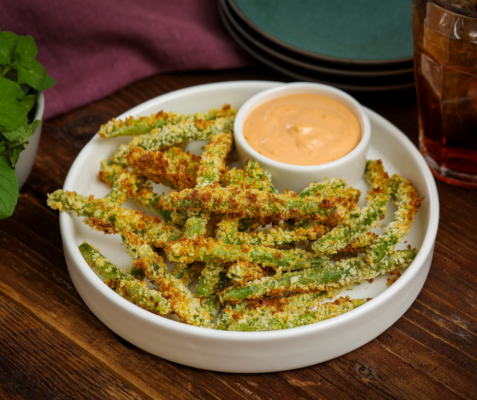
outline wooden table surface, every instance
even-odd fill
[[[199,72],[159,75],[136,83],[107,98],[45,122],[38,154],[31,175],[22,190],[14,216],[0,222],[0,399],[345,399],[432,399],[477,398],[477,192],[437,182],[441,205],[440,224],[432,266],[424,288],[410,309],[389,329],[370,343],[337,359],[298,370],[267,374],[227,374],[195,369],[170,362],[144,352],[119,337],[100,322],[85,305],[73,286],[65,264],[57,214],[45,205],[46,195],[62,187],[69,168],[79,152],[104,122],[149,99],[174,90],[211,82],[255,79],[288,81],[286,77],[262,67],[252,69],[214,72]],[[354,94],[362,103],[391,121],[417,144],[417,110],[414,89],[386,93]]]

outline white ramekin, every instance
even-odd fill
[[[363,177],[366,164],[366,155],[368,150],[371,133],[369,118],[359,103],[352,97],[339,89],[323,84],[302,82],[288,84],[260,92],[245,102],[239,110],[235,120],[234,128],[235,132],[235,140],[239,157],[239,161],[243,166],[247,160],[252,159],[258,161],[264,169],[272,174],[275,187],[280,191],[287,189],[299,192],[305,188],[310,182],[321,181],[327,178],[337,178],[344,179],[350,187],[356,185]],[[326,96],[338,101],[348,107],[357,117],[361,126],[362,136],[358,146],[345,156],[333,162],[312,166],[302,166],[283,163],[264,156],[254,149],[250,145],[245,139],[243,133],[243,126],[249,114],[257,107],[266,102],[279,97],[301,93],[308,93]]]

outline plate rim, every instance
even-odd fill
[[[349,64],[366,65],[387,65],[407,62],[413,59],[413,56],[396,59],[380,60],[362,60],[338,58],[335,57],[322,55],[298,48],[283,41],[266,32],[247,17],[240,9],[233,0],[227,0],[230,5],[243,20],[245,22],[258,33],[277,44],[294,52],[314,58],[320,59],[332,62]]]
[[[108,299],[144,320],[148,323],[175,333],[196,336],[220,341],[255,342],[278,340],[305,335],[316,330],[324,331],[336,328],[354,319],[359,319],[361,315],[372,311],[380,305],[378,301],[371,301],[347,313],[319,323],[290,329],[266,332],[241,332],[221,331],[188,325],[158,316],[140,308],[119,296],[103,283],[86,263],[78,249],[73,228],[73,218],[67,213],[61,212],[60,217],[60,228],[66,255],[68,251],[78,269],[88,281]],[[432,254],[438,229],[439,215],[439,199],[435,181],[426,162],[409,138],[392,123],[375,112],[363,106],[371,119],[383,124],[389,128],[389,133],[402,141],[404,146],[416,160],[425,178],[425,182],[430,195],[429,204],[429,221],[419,253],[403,275],[390,287],[378,295],[375,299],[381,298],[382,302],[391,297],[403,287],[419,272],[429,254]],[[263,90],[287,83],[272,81],[249,81],[230,81],[204,84],[181,89],[161,95],[140,104],[121,114],[116,118],[121,119],[131,115],[136,115],[145,109],[158,102],[165,102],[184,95],[197,93],[211,87],[226,87],[230,90],[245,84],[263,86]],[[75,190],[71,186],[79,165],[87,158],[88,148],[95,141],[100,140],[96,133],[76,157],[69,170],[64,185],[64,190]]]
[[[296,59],[268,46],[267,44],[262,42],[259,38],[253,37],[251,33],[247,32],[235,16],[227,0],[219,0],[219,7],[221,7],[224,12],[225,16],[239,34],[240,34],[247,40],[272,56],[280,59],[284,61],[302,68],[306,68],[314,71],[326,73],[331,75],[362,78],[387,77],[393,77],[413,73],[414,69],[413,67],[382,71],[360,71],[340,69],[336,69]],[[298,54],[299,56],[303,56],[302,54]]]
[[[339,82],[316,78],[298,73],[295,72],[261,55],[249,46],[256,46],[252,43],[250,44],[244,41],[245,39],[239,36],[228,20],[222,8],[219,8],[219,14],[226,29],[232,37],[242,48],[259,61],[273,69],[285,75],[301,81],[307,81],[320,83],[334,86],[343,90],[358,92],[376,92],[394,90],[408,89],[414,87],[415,83],[414,79],[408,83],[401,83],[393,85],[367,85],[369,86],[344,84]]]

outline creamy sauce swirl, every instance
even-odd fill
[[[325,96],[313,94],[295,94],[281,97],[271,100],[255,108],[248,116],[243,127],[244,138],[259,153],[271,159],[288,164],[308,166],[324,164],[337,160],[350,152],[357,146],[361,139],[361,126],[355,114],[347,107],[338,101]]]

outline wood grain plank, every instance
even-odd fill
[[[417,325],[436,336],[437,336],[451,346],[472,358],[477,362],[477,338],[476,336],[441,317],[428,308],[418,302],[414,302],[413,306],[404,316]]]
[[[477,320],[477,309],[467,302],[467,297],[463,295],[461,291],[448,284],[448,282],[444,281],[433,273],[428,275],[424,288],[429,291],[432,295],[441,299],[452,307],[458,310],[473,320]],[[475,329],[474,323],[470,323],[472,326],[465,327],[468,329]],[[448,316],[452,319],[452,315]]]
[[[35,252],[30,248],[25,246],[14,238],[0,231],[0,250],[5,257],[6,263],[12,259],[11,254],[14,254],[16,258],[20,258],[22,262],[27,264],[30,268],[34,270],[46,280],[56,285],[56,289],[58,293],[63,292],[67,293],[79,303],[77,304],[84,305],[83,301],[76,290],[70,277],[67,273],[66,265],[61,269],[46,260]]]
[[[214,381],[213,390],[220,392],[220,396],[215,396],[198,381],[193,379],[194,373],[187,375],[180,369],[167,362],[138,349],[131,349],[118,344],[118,337],[108,329],[76,298],[39,273],[7,250],[2,249],[0,291],[21,305],[33,315],[90,357],[112,375],[152,397],[156,396],[173,399],[189,399],[189,390],[194,390],[194,397],[207,399],[226,397],[232,399],[242,398],[228,388]],[[209,373],[205,371],[194,370],[200,374]],[[161,368],[156,367],[159,359]],[[148,373],[144,374],[145,369]]]
[[[288,371],[281,372],[281,375],[285,377],[291,385],[301,388],[311,395],[317,396],[321,399],[328,399],[345,400],[353,398],[339,387],[325,379],[314,370],[311,368],[303,368],[298,370]]]
[[[416,324],[414,318],[408,318],[407,312],[405,315],[394,324],[394,327],[404,332],[408,336],[440,355],[450,360],[471,374],[476,374],[477,368],[477,361],[458,350],[436,334],[427,330]]]
[[[439,382],[448,389],[465,398],[472,399],[477,399],[477,381],[476,376],[463,369],[445,357],[430,349],[406,335],[406,333],[394,327],[392,327],[377,338],[376,342],[401,359],[415,368],[423,372],[433,379]]]
[[[0,232],[2,232],[6,235],[13,236],[18,243],[34,252],[38,256],[66,272],[67,270],[63,250],[52,244],[42,235],[42,231],[36,231],[21,224],[12,217],[4,220],[0,221]]]
[[[385,397],[400,399],[401,398],[432,399],[455,399],[460,398],[433,379],[406,363],[402,362],[394,355],[374,341],[363,347],[362,347],[351,353],[330,362],[334,370],[341,370],[355,376],[357,381],[361,382],[364,390],[363,397],[368,398],[367,390],[372,389],[376,393]]]
[[[59,228],[58,213],[48,209],[45,201],[40,203],[27,194],[20,194],[18,202],[13,215],[7,220],[0,221],[0,229],[10,232],[16,232],[6,228],[8,227],[3,228],[4,224],[9,224],[11,220],[12,220],[22,225],[29,230],[41,236],[45,240],[62,252],[62,247],[61,234]],[[28,244],[27,237],[25,237],[25,243]]]
[[[444,399],[456,397],[474,399],[477,365],[474,348],[477,329],[477,272],[475,268],[477,227],[477,206],[475,192],[437,182],[441,206],[441,222],[436,244],[433,265],[423,291],[406,315],[375,341],[345,356],[310,368],[264,375],[224,374],[198,370],[165,361],[135,348],[104,327],[88,310],[72,286],[64,264],[57,215],[45,206],[46,194],[62,187],[69,168],[79,151],[95,133],[101,123],[145,101],[164,93],[200,84],[223,81],[256,79],[289,81],[289,79],[264,67],[240,70],[192,72],[160,75],[139,81],[104,99],[45,122],[39,150],[32,173],[21,193],[16,213],[10,220],[0,222],[0,291],[18,306],[27,316],[46,328],[102,370],[138,393],[150,398],[272,399],[427,398]],[[352,93],[361,103],[387,118],[417,144],[417,109],[415,91],[411,89],[385,93]],[[0,398],[7,397],[0,384]]]
[[[466,334],[464,332],[456,330],[455,326],[473,336],[468,339],[474,342],[477,338],[477,320],[469,317],[456,308],[451,306],[443,301],[438,297],[433,295],[427,289],[423,289],[417,299],[418,304],[422,305],[425,309],[424,313],[434,319],[439,321],[446,326],[450,330],[460,335]],[[427,310],[431,310],[433,314],[428,313]]]
[[[467,282],[456,274],[452,273],[445,268],[440,268],[439,259],[433,264],[429,273],[428,278],[444,290],[450,290],[456,298],[460,299],[471,307],[477,310],[477,294],[472,286],[467,284]],[[433,266],[437,264],[437,268]]]
[[[143,397],[133,391],[122,382],[106,372],[76,349],[60,338],[5,297],[0,294],[0,385],[3,389],[4,399],[14,398],[29,399],[104,399],[112,396],[116,399],[142,399]]]

